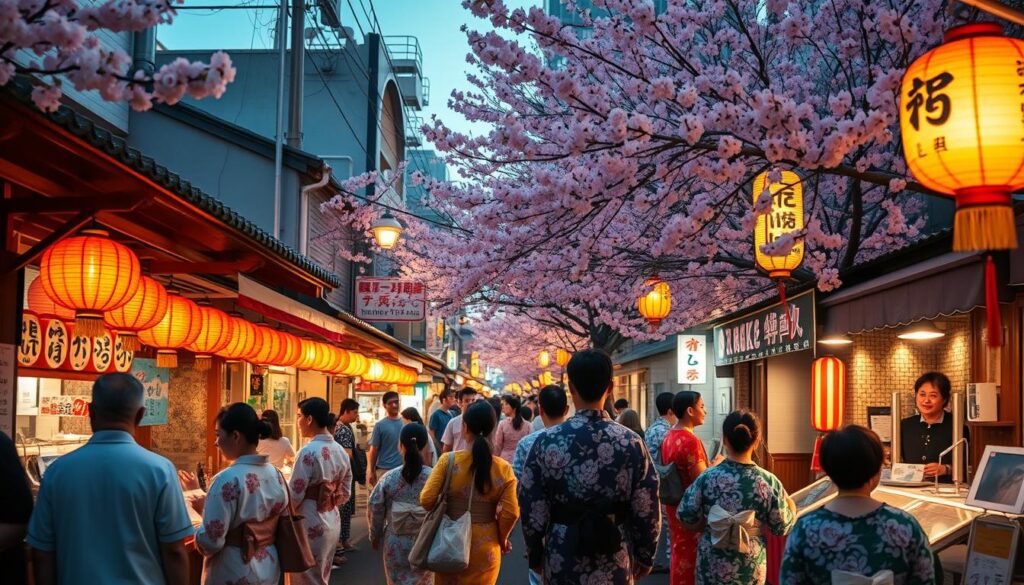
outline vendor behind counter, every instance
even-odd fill
[[[925,478],[934,478],[937,474],[939,482],[952,483],[952,453],[947,453],[943,458],[943,463],[939,463],[939,455],[953,444],[953,415],[947,411],[951,396],[951,384],[948,377],[938,372],[928,372],[918,378],[914,386],[915,404],[919,414],[902,419],[900,426],[901,448],[900,461],[909,464],[923,464]],[[969,440],[969,432],[965,425],[962,435]]]

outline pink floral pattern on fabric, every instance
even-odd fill
[[[321,458],[326,461],[329,461],[331,457],[331,453],[329,448],[325,446],[321,449],[320,454],[321,454]]]
[[[237,500],[241,492],[238,484],[232,481],[224,484],[221,492],[221,496],[225,503]]]
[[[302,460],[303,464],[307,467],[313,467],[315,461],[312,453],[308,452],[303,455]]]
[[[260,485],[260,481],[256,474],[252,473],[247,473],[245,479],[247,493],[251,494],[255,492],[259,489]]]
[[[203,523],[206,531],[212,539],[219,540],[225,533],[225,525],[220,519],[214,519]]]
[[[299,495],[304,495],[306,490],[307,485],[305,480],[301,478],[298,478],[293,480],[292,484],[293,492]]]
[[[322,524],[314,526],[310,526],[307,530],[307,534],[310,540],[314,540],[323,537],[325,530],[325,526]]]

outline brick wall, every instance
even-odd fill
[[[945,322],[945,337],[932,341],[909,341],[896,338],[897,329],[885,329],[852,335],[853,344],[842,348],[829,348],[828,351],[843,360],[847,367],[846,422],[867,425],[867,406],[889,406],[892,392],[899,392],[904,396],[903,409],[906,417],[914,412],[913,384],[920,375],[928,371],[939,371],[949,376],[954,391],[964,391],[970,375],[970,327],[967,317],[958,317]]]

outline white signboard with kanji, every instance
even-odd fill
[[[385,322],[417,322],[425,319],[426,293],[424,283],[406,279],[385,277],[356,277],[355,312],[357,317],[366,321]]]
[[[707,343],[706,336],[700,335],[677,335],[678,384],[705,384],[707,379]]]

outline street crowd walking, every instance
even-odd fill
[[[524,546],[528,567],[516,582],[557,585],[584,583],[634,584],[648,575],[658,561],[659,534],[667,534],[667,569],[671,584],[765,584],[768,570],[764,534],[789,535],[779,575],[779,585],[821,585],[840,575],[892,578],[887,584],[934,585],[940,572],[923,530],[912,516],[872,498],[883,463],[882,443],[872,430],[853,425],[825,434],[820,453],[822,467],[840,491],[837,498],[797,521],[797,508],[778,478],[756,464],[754,456],[764,438],[759,416],[745,409],[728,413],[721,428],[725,455],[710,459],[695,432],[708,415],[698,392],[663,393],[654,398],[658,414],[643,436],[613,420],[604,407],[613,388],[611,360],[602,351],[582,350],[567,363],[569,392],[559,385],[546,385],[531,399],[543,428],[533,433],[519,397],[503,397],[500,422],[493,405],[472,388],[442,392],[428,426],[415,408],[399,412],[399,395],[390,391],[381,398],[386,414],[374,427],[366,462],[351,426],[358,419],[360,403],[346,398],[336,418],[323,398],[301,400],[295,419],[305,443],[292,461],[282,444],[278,414],[237,402],[221,409],[214,422],[217,446],[229,466],[218,473],[204,492],[197,476],[140,447],[131,437],[144,413],[143,389],[135,377],[105,374],[94,383],[90,419],[94,433],[89,443],[55,463],[48,472],[33,511],[30,499],[22,505],[36,584],[187,583],[189,540],[204,559],[202,583],[276,585],[287,565],[287,583],[328,585],[333,570],[345,571],[345,551],[354,551],[351,529],[357,482],[370,488],[366,513],[370,548],[378,552],[387,585],[496,585],[504,556]],[[454,533],[428,533],[432,511],[443,504],[447,519],[468,518],[467,541],[460,567],[435,568],[434,549],[449,546]],[[290,505],[298,513],[311,564],[302,570],[286,563],[280,526]],[[25,480],[21,467],[1,465],[12,499]],[[25,562],[5,550],[3,569],[22,584]],[[434,462],[433,441],[439,434],[446,451]],[[413,550],[423,537],[431,549],[423,560]],[[521,521],[523,540],[513,543],[514,529]],[[278,468],[294,463],[289,478]],[[451,414],[457,399],[462,413]],[[133,474],[117,472],[129,465]]]

